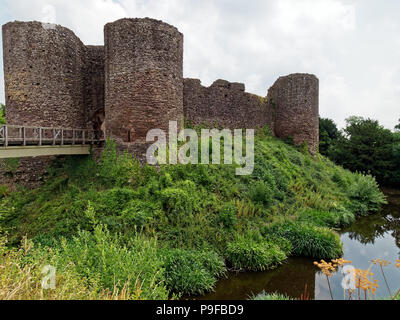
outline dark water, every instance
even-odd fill
[[[392,265],[384,268],[390,289],[394,294],[400,287],[400,270],[395,268],[395,260],[400,258],[400,191],[393,191],[387,190],[386,194],[388,198],[389,204],[385,206],[381,212],[359,220],[347,229],[341,231],[341,239],[344,245],[344,259],[352,261],[353,267],[361,269],[368,269],[371,265],[371,260],[380,258],[391,261]],[[219,299],[224,300],[242,300],[258,294],[264,291],[268,293],[278,293],[285,294],[293,298],[298,298],[306,292],[313,299],[331,299],[326,279],[313,264],[314,260],[305,258],[290,258],[285,264],[272,271],[251,273],[230,273],[227,279],[220,280],[217,284],[215,292],[196,298],[207,300]],[[379,267],[373,266],[371,271],[375,274],[374,278],[378,280],[380,285],[376,293],[376,298],[384,298],[390,296]],[[343,298],[343,290],[341,285],[343,277],[338,271],[330,280],[335,301]]]

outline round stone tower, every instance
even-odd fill
[[[268,99],[273,111],[274,125],[274,132],[277,137],[281,139],[291,137],[298,146],[304,142],[308,143],[309,151],[313,154],[317,152],[319,141],[319,81],[316,76],[308,74],[291,74],[291,75],[279,78],[268,91]]]
[[[168,133],[169,121],[178,121],[178,130],[182,126],[183,114],[183,36],[176,28],[161,21],[146,18],[144,19],[122,19],[106,25],[104,30],[105,36],[105,111],[106,117],[105,121],[107,137],[114,139],[120,147],[132,150],[142,148],[141,152],[143,154],[147,132],[152,129],[161,129]]]
[[[86,128],[86,121],[84,105],[84,87],[82,73],[84,69],[85,47],[72,31],[60,26],[44,24],[37,22],[12,22],[4,25],[2,29],[3,33],[3,45],[6,101],[7,109],[7,123],[18,125],[69,128]]]

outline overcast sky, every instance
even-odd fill
[[[340,127],[344,125],[344,119],[352,115],[358,115],[377,119],[386,127],[392,129],[400,117],[400,0],[394,0],[113,0],[0,0],[0,24],[15,20],[26,21],[34,20],[43,21],[55,18],[57,23],[73,30],[85,44],[103,44],[103,24],[125,17],[149,17],[159,19],[176,26],[185,36],[184,55],[184,77],[201,78],[203,85],[209,86],[216,78],[246,83],[246,91],[265,96],[268,89],[279,76],[300,72],[315,74],[320,80],[320,115],[334,119]],[[4,75],[1,67],[0,76],[0,101],[4,103]]]

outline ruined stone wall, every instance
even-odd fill
[[[267,98],[263,98],[246,92],[243,84],[229,82],[222,80],[217,80],[208,88],[201,85],[200,80],[194,79],[184,79],[184,111],[185,121],[197,125],[206,125],[234,129],[234,128],[255,129],[268,125],[275,136],[282,139],[292,137],[295,143],[300,146],[304,141],[308,144],[310,152],[315,153],[318,147],[319,139],[319,81],[314,75],[304,74],[294,74],[279,78],[269,90]]]
[[[152,129],[158,128],[168,132],[169,121],[178,121],[180,127],[182,123],[183,113],[183,35],[174,27],[160,21],[147,18],[143,19],[123,19],[105,25],[105,62],[105,105],[107,137],[113,138],[119,145],[127,149],[144,150],[147,132]]]
[[[185,122],[195,125],[206,125],[232,129],[255,129],[268,125],[271,127],[273,123],[273,118],[272,109],[265,98],[245,92],[245,85],[240,83],[233,83],[223,80],[217,80],[209,87],[205,87],[201,85],[200,80],[194,79],[184,79],[184,110]]]
[[[105,75],[104,46],[86,46],[86,69],[84,82],[85,84],[85,103],[87,115],[87,127],[92,128],[96,130],[100,130],[105,116],[104,110],[105,92]]]
[[[285,139],[291,136],[297,145],[307,141],[310,152],[314,153],[318,150],[319,140],[319,81],[316,76],[308,74],[294,74],[284,77],[280,77],[269,90],[268,95],[268,99],[275,110],[275,127],[274,131],[276,136],[281,139]]]
[[[44,28],[41,22],[12,22],[3,26],[3,44],[5,88],[7,111],[7,124],[26,125],[48,127],[85,128],[86,124],[84,101],[84,80],[86,48],[73,32],[61,26],[56,26],[52,28]]]
[[[0,185],[5,185],[13,189],[14,188],[19,185],[24,186],[28,188],[35,188],[39,186],[46,179],[47,169],[51,164],[51,163],[56,157],[51,157],[24,158],[18,159],[0,159]]]

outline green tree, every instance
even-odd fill
[[[398,125],[399,129],[393,134],[394,138],[394,142],[393,155],[394,159],[393,160],[395,169],[392,178],[391,184],[395,185],[399,185],[400,183],[400,124]]]
[[[0,124],[4,124],[6,123],[5,118],[5,106],[4,104],[0,104]]]
[[[365,119],[361,117],[351,117],[346,120],[346,127],[343,131],[343,135],[337,140],[332,148],[331,157],[335,162],[342,165],[346,168],[355,171],[369,172],[375,176],[379,182],[386,183],[393,180],[393,174],[396,170],[395,159],[394,155],[395,151],[395,136],[391,131],[381,126],[378,121],[370,119]]]
[[[334,143],[334,142],[338,140],[341,134],[337,127],[337,126],[333,120],[326,118],[320,118],[319,121],[319,152],[324,155],[329,156],[330,149]]]
[[[399,118],[399,122],[395,127],[395,131],[400,132],[400,120]]]

